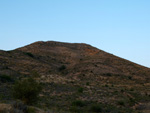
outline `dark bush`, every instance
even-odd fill
[[[124,89],[119,90],[123,93],[124,91]]]
[[[0,81],[4,83],[9,82],[13,82],[14,81],[10,76],[6,75],[0,75]]]
[[[81,86],[79,89],[78,87],[78,92],[81,93],[83,93],[83,88]]]
[[[66,67],[67,66],[63,65],[59,67],[59,71],[62,71],[66,69]]]
[[[80,100],[77,100],[71,103],[73,104],[71,105],[81,107],[85,106],[85,103],[84,102]]]
[[[104,75],[108,76],[112,76],[112,74],[110,73],[105,73]]]
[[[109,87],[109,85],[107,84],[105,84],[105,87]]]
[[[102,112],[102,106],[97,104],[96,105],[92,105],[91,107],[91,111],[94,112]]]
[[[28,57],[32,57],[33,59],[34,55],[33,54],[29,52],[25,52],[24,54],[30,56]]]
[[[74,106],[72,106],[68,109],[70,109],[71,113],[84,113],[82,109],[80,107]]]
[[[27,109],[28,113],[37,113],[35,108],[33,107],[28,107],[28,111]],[[49,112],[48,111],[48,113],[49,113]]]
[[[134,98],[129,98],[129,103],[131,106],[135,105],[136,102]]]
[[[29,78],[27,79],[26,79],[16,82],[13,88],[13,94],[14,98],[22,100],[25,104],[31,104],[35,103],[38,99],[38,96],[42,88],[41,88],[40,84],[36,82],[33,78]]]
[[[128,79],[131,80],[132,80],[132,76],[128,76]]]
[[[130,91],[134,91],[134,88],[131,88]]]
[[[2,69],[9,69],[9,67],[7,66],[3,66]]]
[[[91,84],[88,82],[86,82],[86,85],[89,86]]]
[[[120,100],[119,102],[118,100],[118,105],[124,106],[125,104],[126,103],[122,100]]]

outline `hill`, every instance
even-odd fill
[[[140,103],[143,103],[143,105],[150,102],[150,69],[127,60],[123,59],[91,46],[91,45],[80,43],[66,43],[50,41],[46,42],[36,42],[26,46],[10,51],[0,51],[0,84],[1,100],[7,103],[13,100],[10,94],[10,90],[14,83],[13,81],[26,77],[31,76],[36,76],[36,80],[43,84],[44,88],[41,94],[41,99],[38,104],[41,108],[59,110],[66,112],[96,112],[96,109],[100,109],[104,112],[108,112],[110,111],[115,113],[120,112],[134,112],[140,109],[145,111],[145,108],[141,108]]]

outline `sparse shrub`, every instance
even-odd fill
[[[81,107],[85,106],[85,103],[84,102],[80,100],[75,100],[77,101],[72,102],[72,106],[76,106]]]
[[[86,82],[86,85],[89,86],[91,84],[88,82]]]
[[[35,108],[31,107],[28,107],[27,111],[29,112],[27,113],[36,113],[36,112]]]
[[[1,100],[6,96],[4,94],[0,94],[0,100]]]
[[[1,75],[0,77],[0,81],[4,83],[9,82],[13,82],[14,81],[10,76],[6,75]]]
[[[124,89],[119,90],[123,93],[124,91]]]
[[[81,61],[84,59],[80,58],[80,62]]]
[[[67,66],[63,65],[59,67],[59,71],[62,71],[66,69],[66,67]]]
[[[42,88],[41,88],[40,84],[36,82],[33,78],[27,78],[29,79],[25,79],[15,83],[15,84],[13,88],[13,94],[14,98],[22,100],[25,104],[32,104],[38,100],[38,96]]]
[[[122,100],[121,100],[116,103],[119,105],[124,106],[125,104],[126,103]]]
[[[131,98],[129,98],[129,103],[131,106],[135,105],[136,102],[135,99]]]
[[[86,74],[82,74],[83,78],[85,75]]]
[[[134,91],[134,88],[131,88],[130,91]]]
[[[131,80],[132,80],[132,76],[128,76],[128,79]]]
[[[114,90],[113,94],[116,95],[118,94],[118,91],[116,90]]]
[[[30,56],[28,57],[32,57],[33,59],[34,55],[33,54],[29,52],[25,52],[24,54]]]
[[[81,86],[79,89],[78,87],[78,92],[81,93],[83,93],[83,88]]]
[[[9,69],[9,67],[7,66],[3,66],[2,70],[3,69]]]
[[[108,84],[105,84],[105,87],[109,87]]]
[[[102,75],[108,76],[112,76],[112,74],[110,73],[105,73]]]
[[[30,74],[34,77],[32,78],[36,78],[40,77],[39,73],[35,71],[34,71]]]
[[[93,66],[98,67],[98,65],[96,64]]]
[[[75,106],[71,106],[70,109],[71,112],[74,113],[83,113],[83,112],[80,107]]]
[[[94,112],[98,112],[96,113],[101,112],[102,112],[102,106],[97,104],[91,106],[91,111]]]
[[[112,74],[110,73],[105,74],[108,76],[112,76]]]

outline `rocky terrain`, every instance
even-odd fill
[[[60,112],[90,113],[94,112],[115,113],[135,113],[149,111],[150,107],[148,103],[150,102],[150,69],[127,60],[123,59],[91,46],[86,44],[80,43],[64,43],[51,41],[45,42],[36,42],[26,46],[10,51],[6,51],[0,50],[0,103],[5,104],[9,104],[14,101],[14,99],[11,94],[11,88],[14,84],[15,81],[24,78],[31,76],[36,76],[35,80],[43,85],[43,89],[40,95],[40,100],[33,106],[43,110],[48,111],[49,110],[62,113]]]

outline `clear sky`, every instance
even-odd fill
[[[150,67],[150,0],[0,0],[0,49],[5,50],[11,50],[31,43],[37,41],[45,41],[50,40],[67,42],[86,43],[90,44],[96,47],[105,51],[129,60],[145,66]]]

